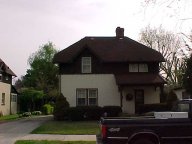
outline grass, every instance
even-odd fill
[[[95,135],[99,133],[99,124],[95,121],[91,121],[87,122],[87,121],[80,122],[62,121],[47,121],[49,122],[45,123],[33,131],[31,132],[34,134],[56,134],[73,135],[85,135],[83,134],[90,135]]]
[[[94,144],[97,142],[93,141],[48,141],[44,140],[40,141],[34,140],[18,140],[20,141],[16,141],[15,144]]]
[[[0,121],[7,121],[14,120],[19,118],[19,115],[17,114],[13,114],[15,115],[8,115],[0,117]]]

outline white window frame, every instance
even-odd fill
[[[81,65],[82,67],[81,66],[82,70],[82,73],[91,73],[91,66],[92,68],[91,62],[91,60],[92,62],[91,57],[82,57]]]
[[[5,105],[5,93],[2,93],[1,105]]]
[[[129,64],[129,72],[138,72],[138,64]]]
[[[15,94],[11,94],[11,102],[17,102],[17,95]]]
[[[0,72],[0,81],[2,81],[3,77],[3,76]]]
[[[89,89],[88,92],[89,92],[88,99],[88,105],[90,106],[94,106],[98,105],[97,102],[98,102],[97,98],[98,100],[98,90],[96,89]],[[96,104],[92,104],[91,101],[90,103],[91,99],[95,99],[96,102],[94,103]],[[91,92],[93,92],[94,90],[94,95],[91,95]],[[92,93],[92,94],[93,94],[93,93]]]
[[[139,72],[148,72],[148,65],[146,64],[139,64]]]
[[[144,63],[140,64],[129,64],[129,72],[148,72],[148,65]]]
[[[90,88],[86,89],[87,88],[77,88],[76,91],[77,96],[76,94],[76,101],[77,99],[76,104],[78,106],[97,106],[98,104],[98,89],[94,88]],[[83,98],[85,99],[85,103],[83,104],[79,103],[79,99],[80,99]],[[94,98],[95,100],[95,104],[94,104],[89,101]],[[93,96],[91,96],[91,94],[94,90],[95,91],[95,95]]]

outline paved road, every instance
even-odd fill
[[[0,124],[0,144],[14,144],[14,143],[16,140],[26,136],[29,135],[30,132],[39,126],[46,121],[52,119],[52,116],[40,116],[42,117],[37,117],[27,118],[15,121],[3,123]]]

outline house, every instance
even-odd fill
[[[17,113],[17,94],[16,90],[13,90],[12,82],[12,78],[14,75],[14,77],[16,76],[12,70],[0,59],[0,114],[1,116],[4,115],[14,114]]]
[[[77,42],[57,53],[54,57],[53,62],[59,64],[60,80],[60,92],[64,95],[71,106],[83,106],[88,105],[107,106],[111,105],[116,106],[121,106],[123,111],[124,112],[133,114],[138,112],[138,105],[143,104],[160,103],[161,98],[160,95],[162,94],[165,82],[159,73],[159,63],[165,61],[165,60],[162,54],[148,47],[125,36],[124,35],[124,28],[116,27],[116,37],[85,37]]]
[[[190,99],[191,98],[189,93],[187,92],[185,88],[179,87],[178,87],[173,90],[177,97],[177,99],[181,100],[182,99]]]

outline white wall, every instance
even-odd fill
[[[11,89],[11,85],[9,84],[4,83],[0,82],[0,114],[2,112],[3,115],[9,115],[10,113],[10,96],[11,92],[10,94]],[[2,93],[5,93],[5,105],[2,105],[1,101],[2,103]]]
[[[15,95],[16,97],[16,102],[12,102],[11,100],[11,114],[16,114],[17,112],[17,94],[11,93],[11,95]]]
[[[160,103],[160,89],[158,88],[154,89],[156,88],[153,86],[148,86],[138,87],[134,86],[136,87],[130,87],[124,88],[123,95],[123,111],[130,114],[134,114],[135,112],[135,99],[134,95],[135,93],[134,94],[135,91],[133,90],[138,89],[143,89],[144,91],[144,102],[145,104]],[[133,95],[133,99],[129,101],[126,101],[126,95],[129,93]]]
[[[66,98],[67,100],[70,104],[70,106],[76,106],[76,88],[98,88],[98,105],[100,106],[111,105],[115,105],[120,106],[120,95],[118,91],[118,87],[116,84],[115,78],[114,75],[110,74],[87,74],[83,75],[61,75],[61,91]]]

